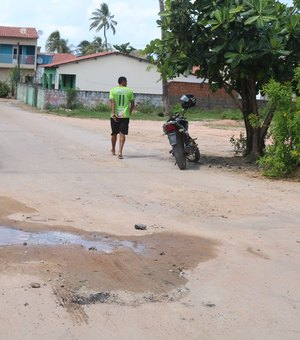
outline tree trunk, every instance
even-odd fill
[[[242,85],[242,109],[244,120],[246,132],[246,145],[245,156],[250,156],[257,160],[262,154],[265,146],[265,137],[266,133],[259,124],[259,114],[256,97],[256,92],[255,79],[251,78],[241,79]]]
[[[104,25],[104,34],[105,46],[106,52],[108,49],[107,42],[106,29]]]
[[[168,88],[168,83],[164,76],[162,80],[162,90],[163,94],[162,97],[163,101],[164,115],[167,116],[169,115],[169,105]]]
[[[164,113],[165,116],[169,115],[169,104],[168,87],[168,83],[165,74],[162,74],[162,99],[163,103]],[[159,3],[160,13],[164,12],[164,0],[159,0]],[[163,40],[165,36],[165,33],[163,27],[161,30],[161,39]],[[163,17],[161,17],[161,20],[163,20]]]

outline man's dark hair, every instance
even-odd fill
[[[118,78],[118,84],[120,84],[124,82],[128,82],[127,81],[126,77],[122,76]]]

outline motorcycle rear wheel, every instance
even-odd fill
[[[181,170],[187,169],[186,168],[186,157],[185,153],[184,148],[183,136],[179,134],[177,137],[177,144],[173,146],[173,154],[176,160],[176,163]]]

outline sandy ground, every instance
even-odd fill
[[[208,123],[195,122],[190,124],[190,134],[197,139],[202,155],[200,164],[189,164],[187,170],[181,172],[168,152],[170,148],[162,131],[161,122],[131,121],[129,134],[125,147],[123,161],[110,154],[109,126],[107,121],[59,117],[36,112],[11,100],[0,100],[0,339],[267,339],[300,339],[300,222],[299,180],[273,181],[262,177],[256,168],[234,158],[229,139],[234,133],[237,137],[242,127],[227,121]],[[36,236],[50,238],[58,233],[57,243],[44,245],[33,243]],[[87,247],[69,242],[73,237],[79,238]],[[146,230],[135,230],[135,224],[145,224]],[[94,245],[94,241],[101,242],[99,247]],[[18,240],[18,245],[7,245]]]

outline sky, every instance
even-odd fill
[[[50,34],[54,31],[58,30],[62,38],[68,40],[68,45],[75,47],[83,40],[92,41],[96,36],[100,36],[104,42],[103,30],[98,32],[89,30],[91,14],[95,9],[99,8],[101,3],[105,2],[108,6],[111,13],[117,22],[115,36],[110,29],[107,32],[107,40],[111,45],[128,43],[136,49],[142,49],[153,39],[160,37],[160,31],[155,21],[158,19],[159,5],[158,0],[67,0],[5,0],[1,2],[0,19],[0,26],[34,27],[41,33],[37,43],[45,52],[45,43]]]
[[[107,33],[108,44],[117,45],[128,43],[136,49],[142,49],[152,40],[160,37],[160,31],[155,21],[158,19],[159,5],[159,0],[50,0],[1,0],[0,21],[0,26],[35,27],[40,34],[38,45],[41,46],[41,50],[45,52],[45,42],[51,33],[58,30],[62,38],[68,40],[68,45],[75,49],[78,44],[84,40],[92,41],[96,36],[100,36],[104,42],[103,31],[98,32],[89,30],[91,14],[95,9],[99,8],[101,3],[105,2],[108,6],[110,11],[117,23],[115,36],[110,29]],[[281,0],[291,6],[293,0]]]

